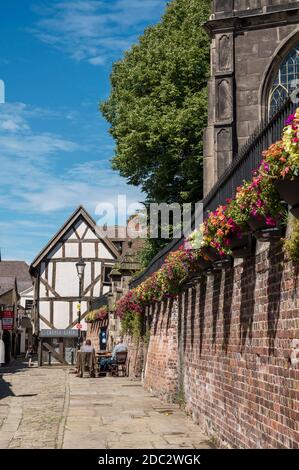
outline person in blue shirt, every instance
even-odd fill
[[[116,344],[113,350],[111,358],[101,358],[100,363],[100,368],[101,372],[106,372],[108,371],[110,366],[116,363],[116,354],[120,352],[125,352],[127,351],[127,347],[123,342],[123,338],[119,337],[116,342]]]

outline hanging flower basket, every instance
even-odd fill
[[[209,269],[212,265],[211,261],[207,259],[205,259],[202,255],[202,249],[200,248],[188,248],[188,251],[192,253],[196,259],[196,265],[200,270],[204,270]]]
[[[255,216],[251,215],[248,221],[248,224],[252,231],[256,239],[262,242],[268,242],[274,240],[280,239],[282,236],[282,230],[279,224],[271,218],[266,217],[259,215]]]
[[[299,177],[292,180],[287,179],[283,179],[277,180],[275,184],[280,196],[285,202],[291,206],[291,213],[297,218],[299,218]]]
[[[201,270],[205,270],[211,268],[212,266],[212,262],[203,258],[200,258],[198,261],[199,267]]]
[[[231,250],[232,257],[236,259],[241,258],[245,258],[251,256],[252,252],[252,238],[251,234],[247,233],[241,233],[240,235],[236,234],[232,237],[230,237],[229,242],[229,246]]]
[[[216,249],[210,246],[202,248],[202,252],[204,256],[210,260],[212,262],[214,262],[222,259],[221,255],[219,253]]]

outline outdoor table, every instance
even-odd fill
[[[106,351],[104,352],[98,352],[97,355],[99,358],[103,357],[107,358],[112,357],[112,352],[108,352]]]

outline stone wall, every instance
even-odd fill
[[[291,8],[296,6],[298,0],[233,0],[213,0],[212,4],[213,6],[213,11],[217,17],[223,17],[231,15],[233,12],[237,14],[241,12],[248,12],[248,10],[252,13],[264,13],[274,11],[278,8]]]
[[[281,63],[287,54],[299,41],[299,1],[290,2],[281,0],[276,1],[265,0],[239,1],[215,0],[214,5],[214,14],[206,24],[206,28],[211,38],[211,77],[209,83],[209,101],[208,126],[205,133],[204,152],[204,195],[208,193],[262,120],[268,117],[268,103],[270,90]]]
[[[181,399],[183,391],[187,410],[196,422],[205,428],[210,435],[214,435],[229,446],[240,448],[299,448],[299,310],[299,266],[285,261],[279,244],[266,249],[265,244],[260,244],[256,256],[235,265],[233,269],[216,272],[211,276],[203,278],[201,283],[185,292],[179,300],[173,304],[156,306],[152,323],[145,374],[145,386],[158,395],[172,400]]]

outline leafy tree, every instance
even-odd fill
[[[208,17],[210,9],[210,0],[173,0],[168,6],[160,23],[146,29],[138,44],[133,46],[120,61],[114,64],[111,79],[112,90],[109,98],[101,104],[102,113],[111,125],[110,131],[116,142],[116,154],[112,161],[113,167],[133,185],[140,186],[147,196],[147,201],[164,202],[197,202],[202,196],[202,140],[207,118],[207,78],[209,74],[209,40],[202,26]]]
[[[202,198],[202,173],[203,133],[207,119],[207,79],[209,75],[209,40],[202,26],[208,18],[210,11],[210,0],[172,0],[160,22],[155,26],[147,28],[138,43],[127,52],[122,60],[114,64],[111,76],[111,93],[109,98],[101,104],[102,113],[111,125],[110,131],[116,142],[116,152],[111,165],[132,185],[140,186],[146,195],[146,202],[162,202],[173,203],[196,202]],[[148,239],[141,253],[141,259],[143,266],[147,265],[153,257],[169,240],[159,239]]]

